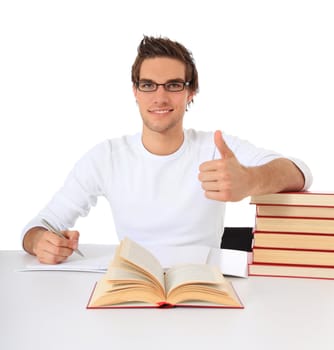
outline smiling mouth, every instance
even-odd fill
[[[152,113],[161,115],[169,113],[173,111],[173,109],[163,108],[165,109],[150,109],[149,112]]]

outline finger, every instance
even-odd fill
[[[77,249],[79,236],[79,232],[77,231],[62,231],[62,235],[63,234],[65,238],[60,237],[52,232],[48,231],[48,235],[47,238],[50,243],[57,247],[60,247],[72,249],[72,250]]]
[[[216,181],[212,181],[208,182],[203,182],[202,185],[201,184],[203,190],[208,191],[212,191],[216,192],[220,190],[220,186],[218,182]]]
[[[219,175],[217,171],[201,171],[198,176],[198,177],[201,182],[205,182],[218,181],[219,177]]]
[[[79,240],[79,237],[80,235],[78,231],[71,231],[67,230],[62,232],[66,238],[67,237],[70,240]]]
[[[212,160],[206,161],[201,164],[200,163],[199,170],[202,172],[212,171],[216,171],[218,169],[222,167],[222,160],[220,159],[216,159],[218,160]]]
[[[69,247],[73,248],[71,249],[76,249],[78,248],[78,244],[79,238],[80,235],[78,231],[63,231],[64,236],[68,238]]]
[[[225,142],[224,138],[223,140],[222,132],[220,130],[216,130],[214,136],[214,141],[217,148],[222,158],[234,157],[234,155],[232,151],[230,149]]]
[[[36,237],[35,240],[34,248],[33,252],[37,257],[40,262],[50,264],[56,264],[61,262],[65,260],[69,256],[73,253],[73,249],[66,247],[68,240],[59,237],[53,233],[49,231],[42,229]]]
[[[51,242],[46,242],[48,243],[44,246],[43,251],[53,255],[61,259],[64,259],[71,255],[73,252],[73,248],[68,246],[66,247],[52,244]]]
[[[66,238],[62,238],[53,233],[52,233],[48,231],[45,235],[45,239],[46,243],[43,247],[43,250],[50,254],[51,254],[60,258],[66,258],[72,254],[74,249],[76,249],[77,245],[77,241],[70,240]]]
[[[49,252],[46,250],[44,250],[38,253],[37,257],[40,263],[47,264],[58,264],[66,260],[67,258],[67,256],[59,256]]]
[[[60,237],[54,233],[49,231],[45,234],[45,240],[47,240],[53,246],[61,248],[61,247],[66,248],[71,248],[72,243],[65,235],[65,238]],[[63,234],[65,233],[63,232],[62,232]]]
[[[206,198],[213,200],[220,201],[227,201],[226,197],[225,197],[224,193],[223,193],[219,191],[206,191],[205,194]]]

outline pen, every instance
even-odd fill
[[[62,232],[54,228],[47,220],[43,219],[41,220],[44,226],[45,225],[48,230],[60,237],[65,239],[69,239],[65,237]],[[83,253],[78,249],[73,250],[79,255],[83,257],[84,257]]]

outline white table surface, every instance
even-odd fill
[[[91,349],[252,349],[262,350],[289,349],[334,349],[334,281],[286,278],[253,277],[245,278],[230,278],[246,309],[207,309],[185,308],[161,309],[125,309],[87,310],[86,305],[94,284],[101,275],[97,273],[49,271],[17,272],[34,258],[22,252],[14,251],[0,251],[0,349],[7,350],[38,349],[76,349],[80,350]]]

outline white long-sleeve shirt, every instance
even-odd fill
[[[77,218],[88,214],[91,207],[95,205],[99,196],[105,196],[110,205],[119,240],[126,236],[142,244],[175,245],[197,244],[215,247],[219,247],[224,226],[225,203],[208,199],[205,196],[198,177],[200,163],[219,158],[220,154],[215,146],[213,132],[200,132],[189,129],[184,131],[184,143],[175,153],[165,156],[154,155],[146,150],[142,143],[140,134],[108,140],[95,146],[78,161],[67,178],[63,186],[39,214],[27,224],[23,231],[23,236],[31,227],[42,226],[41,218],[45,218],[58,229],[63,230],[73,227]],[[241,164],[248,166],[258,166],[283,156],[277,153],[256,147],[247,142],[229,135],[223,135],[226,143],[236,156]],[[305,175],[305,190],[311,185],[312,177],[310,170],[301,160],[290,158]]]

